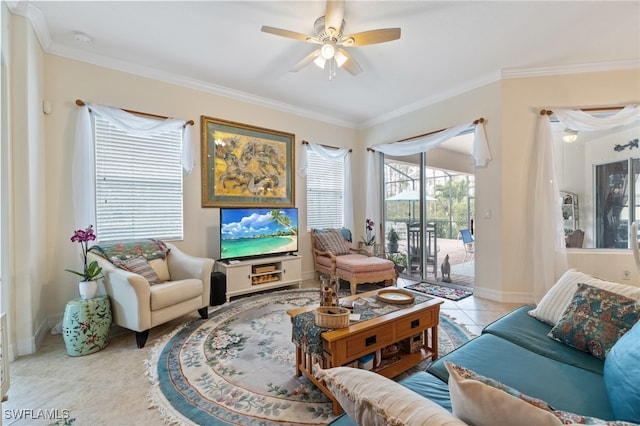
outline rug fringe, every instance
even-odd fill
[[[171,405],[164,396],[159,387],[159,382],[157,368],[153,368],[158,365],[158,362],[161,354],[165,346],[185,325],[184,324],[179,326],[171,332],[163,336],[156,342],[151,350],[151,354],[149,359],[144,360],[145,370],[143,376],[148,378],[150,382],[150,387],[147,393],[148,409],[157,409],[161,418],[166,425],[195,425],[174,410]]]
[[[452,317],[446,313],[440,312],[440,315],[445,317],[450,321],[452,322],[470,336],[470,340],[478,336],[473,332],[468,329],[467,325],[461,323],[457,321]]]

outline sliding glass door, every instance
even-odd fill
[[[414,280],[430,280],[435,281],[439,279],[441,264],[448,253],[454,262],[456,248],[462,252],[461,261],[464,254],[463,245],[458,243],[461,229],[473,229],[474,205],[474,176],[427,166],[425,153],[409,156],[384,156],[384,250],[386,257],[394,261],[402,276]],[[470,273],[473,276],[473,265],[469,265]]]

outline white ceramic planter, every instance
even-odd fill
[[[79,290],[81,298],[85,300],[93,298],[96,296],[98,288],[98,284],[96,280],[92,281],[83,281],[79,282]]]

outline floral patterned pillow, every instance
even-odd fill
[[[480,413],[489,417],[486,422],[476,419],[474,423],[495,424],[505,421],[505,417],[499,419],[495,417],[501,411],[511,412],[511,414],[504,414],[504,416],[512,415],[515,420],[515,414],[526,414],[512,411],[523,411],[516,406],[510,403],[514,400],[502,398],[493,401],[494,407],[489,406],[488,395],[492,393],[487,390],[492,388],[503,391],[506,398],[514,397],[554,416],[560,424],[575,424],[617,426],[633,426],[633,423],[621,421],[608,421],[589,416],[585,416],[555,409],[543,400],[526,395],[494,379],[480,375],[473,371],[445,360],[445,365],[450,374],[449,386],[451,393],[452,385],[452,380],[464,384],[460,388],[465,394],[459,396],[467,399],[464,404],[467,411],[474,412],[468,408],[472,404],[477,404],[475,412]],[[468,387],[464,385],[465,381],[476,381],[486,386],[480,396],[470,392]],[[534,416],[535,412],[527,411],[526,416]],[[541,420],[545,419],[541,412],[536,417]],[[452,394],[452,403],[456,396]],[[456,414],[456,406],[454,405],[454,414]]]
[[[557,323],[547,335],[553,339],[582,351],[587,352],[600,359],[605,359],[608,353],[621,336],[628,331],[640,318],[640,307],[636,301],[625,296],[585,284],[578,284],[578,289],[575,293],[572,300]]]

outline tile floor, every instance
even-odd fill
[[[108,347],[88,356],[68,357],[61,334],[48,335],[37,353],[21,357],[10,364],[11,385],[8,400],[2,403],[2,425],[46,425],[53,422],[52,415],[56,420],[68,416],[77,419],[74,426],[95,425],[164,425],[157,409],[148,407],[147,396],[150,381],[146,376],[145,360],[150,358],[152,348],[167,334],[193,318],[198,318],[195,313],[152,329],[146,346],[142,349],[136,349],[134,335],[129,331],[114,326]],[[504,304],[481,299],[472,296],[458,302],[446,301],[441,307],[443,312],[475,334],[479,334],[484,326],[515,308],[516,304]],[[319,288],[319,282],[311,280],[302,285],[306,288]],[[398,286],[402,287],[412,282],[400,279]]]

